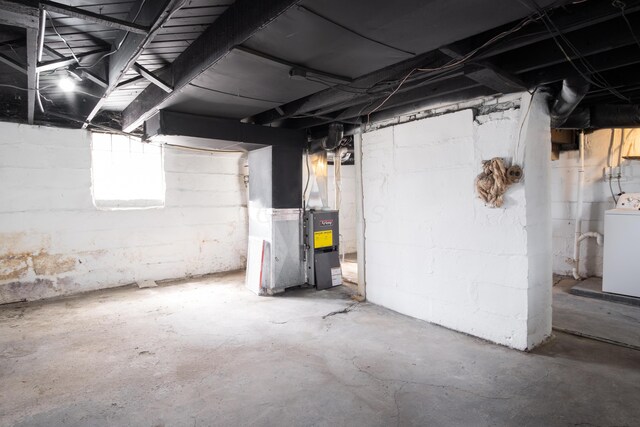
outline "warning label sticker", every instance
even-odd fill
[[[314,232],[314,249],[328,247],[333,245],[333,234],[332,230],[326,230],[322,231],[318,231]]]
[[[337,286],[342,284],[342,275],[341,268],[339,267],[334,267],[336,268],[331,268],[332,284],[332,286]]]

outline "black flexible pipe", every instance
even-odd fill
[[[563,81],[562,89],[561,90],[550,109],[551,123],[551,128],[559,128],[564,124],[580,102],[588,92],[590,87],[589,83],[580,78],[568,78]]]

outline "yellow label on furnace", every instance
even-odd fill
[[[318,231],[314,232],[314,249],[332,246],[333,244],[333,237],[332,230],[326,230],[322,231]]]

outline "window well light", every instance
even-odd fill
[[[64,76],[66,77],[61,78],[58,84],[58,85],[62,91],[67,92],[73,92],[75,88],[76,84],[74,80],[70,77],[68,76]]]

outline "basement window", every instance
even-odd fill
[[[93,133],[91,150],[92,156],[92,192],[94,205],[100,209],[139,209],[164,207],[165,193],[163,154],[162,146],[144,143],[137,139],[123,135],[118,135],[102,133]]]

